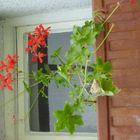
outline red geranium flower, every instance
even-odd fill
[[[2,60],[1,63],[0,70],[1,70],[6,67],[4,60]]]
[[[27,52],[30,52],[32,55],[32,61],[40,61],[38,62],[43,63],[43,57],[44,57],[48,54],[44,54],[42,51],[46,44],[46,36],[47,38],[50,30],[50,27],[49,27],[45,29],[41,23],[38,27],[36,27],[34,32],[32,33],[34,34],[28,33],[28,39],[29,37],[28,44],[28,48],[25,48],[26,53]]]
[[[13,74],[9,73],[5,76],[4,82],[4,86],[11,90],[13,90],[11,83],[13,82],[12,75]]]
[[[8,72],[12,69],[14,69],[17,62],[18,55],[17,57],[16,53],[14,56],[12,56],[8,54],[6,60],[4,61],[3,59],[1,62],[0,70],[4,69],[5,67],[6,71],[7,72]]]
[[[17,62],[17,60],[15,60],[19,57],[15,54],[14,56],[8,55],[7,58],[7,62],[6,71],[8,72],[12,69],[14,69]]]
[[[38,56],[39,62],[42,63],[43,63],[43,57],[47,56],[45,55],[47,54],[40,53]]]
[[[43,36],[41,37],[46,38],[48,36],[50,29],[50,27],[49,27],[45,29],[41,23],[39,26],[40,27],[36,27],[34,33],[34,34],[38,36]]]
[[[13,89],[11,83],[12,85],[13,79],[12,80],[12,75],[13,74],[9,73],[5,76],[1,74],[0,75],[0,82],[1,80],[0,85],[0,89],[4,90],[2,89],[7,88],[11,90]]]
[[[1,74],[0,72],[0,89],[8,88],[8,89],[12,90],[13,89],[11,84],[12,84],[13,81],[12,76],[12,70],[14,70],[16,65],[18,56],[16,54],[12,56],[8,54],[6,60],[2,60],[1,63],[0,70],[3,70],[4,72],[4,74]]]
[[[43,57],[47,56],[45,55],[47,54],[40,53],[37,55],[38,54],[33,54],[32,61],[38,61],[38,59],[40,63],[43,63]]]

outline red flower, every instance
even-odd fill
[[[9,73],[5,76],[1,74],[0,75],[0,82],[1,80],[0,87],[2,89],[7,88],[11,90],[13,89],[11,83],[12,85],[13,79],[12,80],[12,75],[13,74]]]
[[[28,42],[28,46],[30,46],[30,47],[35,44],[35,40],[33,35],[30,33],[28,33],[28,38],[29,38]]]
[[[27,52],[30,52],[31,50],[31,48],[29,47],[27,48],[25,48],[26,53]]]
[[[8,54],[7,59],[6,72],[8,72],[12,69],[14,69],[17,62],[17,60],[15,60],[19,57],[15,54],[14,56],[9,55]]]
[[[41,23],[39,26],[35,28],[35,30],[33,34],[29,33],[28,34],[28,39],[29,37],[28,44],[28,48],[25,48],[26,53],[27,52],[30,52],[32,55],[32,61],[37,61],[37,60],[41,63],[43,63],[43,57],[44,57],[47,55],[42,52],[43,48],[44,46],[45,48],[46,42],[46,36],[47,38],[50,30],[50,27],[49,27],[45,29]]]
[[[2,89],[9,88],[7,89],[12,90],[12,85],[11,85],[13,81],[12,77],[12,73],[11,70],[15,69],[15,68],[17,61],[18,56],[16,54],[12,56],[8,54],[6,60],[2,60],[1,63],[0,70],[3,70],[5,74],[6,75],[4,75],[0,73],[0,89]]]
[[[12,81],[13,83],[12,76],[10,73],[6,75],[5,80],[5,87],[6,87],[11,90],[13,89],[11,85]]]
[[[2,60],[1,63],[0,70],[1,70],[6,67],[4,60]]]
[[[39,26],[40,27],[36,27],[34,33],[34,34],[38,36],[43,36],[41,37],[46,38],[48,36],[50,29],[50,27],[49,27],[45,29],[41,23]]]
[[[40,63],[43,63],[43,57],[47,56],[45,55],[47,54],[40,53],[38,57]]]
[[[6,71],[7,72],[8,72],[12,69],[14,69],[17,62],[18,55],[17,57],[16,53],[14,56],[12,56],[8,54],[6,60],[4,61],[3,59],[1,62],[0,70],[3,70],[5,67]]]
[[[38,58],[37,54],[33,53],[32,54],[32,61],[37,61],[38,59]]]
[[[47,56],[45,55],[47,54],[40,53],[37,55],[38,54],[33,54],[32,61],[38,61],[38,59],[40,63],[43,63],[43,57]]]

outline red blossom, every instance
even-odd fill
[[[47,46],[46,43],[46,38],[48,37],[50,29],[50,27],[49,27],[45,29],[41,23],[38,27],[36,27],[33,33],[34,34],[28,33],[28,39],[29,37],[28,44],[28,48],[25,48],[26,53],[27,52],[30,52],[32,55],[32,61],[40,61],[38,62],[43,63],[43,57],[47,56],[45,55],[48,55],[43,53],[43,49]]]
[[[17,62],[18,55],[17,57],[16,53],[14,56],[8,55],[7,58],[7,63],[8,61],[6,68],[7,73],[8,72],[12,69],[14,69]]]
[[[43,57],[47,56],[45,55],[47,54],[40,53],[37,55],[38,54],[33,54],[32,61],[38,61],[38,59],[40,63],[43,63]]]
[[[1,70],[6,67],[4,60],[2,60],[1,63],[0,70]]]
[[[49,27],[45,29],[41,23],[39,26],[40,27],[36,27],[34,33],[34,34],[38,36],[43,36],[41,37],[46,38],[48,36],[50,29],[50,27]]]
[[[30,52],[31,50],[31,48],[29,47],[27,48],[25,48],[26,53],[27,52]]]
[[[13,82],[12,75],[13,74],[9,73],[5,76],[4,82],[4,86],[11,90],[13,90],[11,83]]]
[[[32,54],[32,61],[37,61],[38,59],[38,58],[37,54],[33,53]]]
[[[7,89],[11,90],[13,89],[11,83],[12,85],[13,80],[12,77],[12,73],[15,68],[16,64],[17,64],[17,60],[18,56],[16,54],[12,56],[8,54],[6,58],[6,59],[1,61],[0,70],[1,73],[3,70],[4,74],[0,73],[0,89],[2,89],[9,88]]]
[[[42,63],[43,63],[43,57],[47,56],[45,55],[47,54],[40,53],[38,56],[39,62]]]
[[[17,62],[17,60],[18,56],[16,54],[12,56],[9,54],[8,53],[6,60],[2,60],[1,62],[0,69],[1,70],[5,69],[6,71],[7,72],[8,72],[13,69],[14,69]]]
[[[9,73],[8,74],[4,76],[5,75],[0,74],[0,89],[4,90],[2,89],[9,88],[7,89],[12,90],[13,89],[11,83],[12,85],[13,79],[12,80],[12,75],[13,74]]]

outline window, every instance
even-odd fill
[[[18,111],[19,119],[21,120],[19,126],[18,125],[19,130],[18,133],[19,131],[20,140],[25,140],[23,139],[29,140],[33,139],[37,140],[41,138],[41,139],[45,139],[47,138],[51,140],[52,139],[57,139],[66,140],[70,138],[74,140],[84,140],[85,138],[88,140],[96,140],[97,138],[96,133],[95,135],[96,129],[95,125],[96,119],[96,114],[89,110],[93,110],[89,106],[86,110],[93,113],[87,117],[86,115],[85,118],[87,121],[87,125],[89,129],[82,127],[78,129],[78,133],[71,137],[69,134],[65,133],[59,133],[53,132],[53,124],[55,120],[52,111],[58,109],[55,107],[61,108],[63,104],[61,104],[58,106],[53,103],[60,99],[62,100],[62,98],[54,98],[54,94],[55,96],[58,91],[61,95],[65,95],[65,98],[63,98],[63,102],[67,96],[67,94],[64,94],[64,91],[68,92],[66,91],[69,89],[61,88],[58,90],[54,85],[54,84],[53,80],[49,85],[47,89],[49,94],[48,103],[46,103],[46,99],[44,99],[47,107],[44,107],[45,110],[48,106],[49,114],[45,113],[50,116],[48,118],[45,115],[43,115],[45,122],[49,125],[47,127],[43,128],[44,126],[43,125],[41,130],[40,128],[39,115],[41,110],[38,109],[39,100],[37,100],[32,110],[30,116],[30,120],[29,118],[24,121],[23,122],[25,114],[29,109],[30,104],[30,100],[33,101],[37,94],[38,86],[36,86],[33,90],[35,95],[31,97],[26,93],[18,99],[19,107]],[[61,47],[61,46],[65,47],[61,50],[63,50],[62,55],[65,51],[70,42],[69,39],[73,25],[76,24],[82,25],[83,21],[76,21],[74,22],[61,23],[51,24],[52,30],[53,28],[52,33],[48,39],[48,43],[50,47],[48,49],[48,62],[51,66],[52,62],[50,61],[50,57],[51,51],[53,52],[56,47]],[[24,47],[27,47],[27,41],[28,39],[27,34],[28,32],[32,32],[34,28],[34,26],[29,26],[25,27],[19,27],[17,31],[17,35],[18,45],[18,53],[20,57],[19,62],[19,70],[23,70],[28,72],[29,68],[28,66],[30,66],[30,71],[33,69],[38,69],[38,64],[34,63],[34,65],[30,65],[27,53],[24,52]],[[24,90],[23,84],[22,81],[18,81],[18,88],[19,92]],[[67,47],[66,45],[66,44],[61,44],[65,42],[64,41],[60,41],[60,43],[53,40],[67,40]],[[93,123],[93,127],[91,129],[88,125],[92,123]],[[89,130],[87,134],[87,131],[84,130]],[[47,118],[49,121],[45,120]],[[48,27],[48,25],[45,26]],[[63,38],[65,37],[66,39]],[[32,82],[34,81],[29,81]],[[46,128],[48,127],[49,129]]]
[[[41,96],[39,96],[37,101],[35,105],[32,109],[30,115],[30,127],[31,131],[40,131],[53,132],[54,130],[54,124],[56,120],[53,114],[54,111],[60,109],[62,109],[65,101],[69,99],[69,97],[67,93],[69,89],[64,87],[58,88],[56,86],[54,81],[51,81],[48,87],[45,88],[46,97],[47,95],[48,97],[49,98],[45,98]],[[51,70],[55,71],[57,69],[57,65],[54,65],[51,60],[51,55],[58,47],[62,47],[63,48],[61,54],[61,55],[64,59],[64,55],[66,51],[70,45],[70,40],[71,32],[65,32],[61,33],[56,33],[50,34],[50,36],[46,40],[48,43],[48,49],[43,50],[46,51],[48,54],[46,58],[45,59],[44,63],[48,63],[51,69]],[[90,106],[89,105],[86,109],[86,111],[83,115],[84,120],[85,122],[84,126],[80,127],[77,127],[77,131],[80,132],[86,132],[95,133],[96,131],[96,113],[93,112],[93,108]],[[36,99],[38,95],[38,90],[42,87],[40,84],[32,88],[34,96],[31,96],[30,99],[30,105],[31,107],[33,103]],[[31,72],[37,70],[37,69],[42,67],[42,64],[38,63],[32,63],[30,57],[29,58],[29,71]],[[31,86],[33,83],[33,82],[31,79],[30,82]],[[59,64],[59,62],[56,63]]]

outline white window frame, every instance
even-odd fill
[[[24,64],[23,62],[24,58],[23,41],[23,36],[25,33],[33,31],[35,26],[41,23],[46,26],[46,27],[51,26],[52,30],[52,33],[61,32],[71,31],[74,24],[75,25],[81,25],[85,22],[84,21],[92,18],[92,10],[88,8],[84,9],[82,9],[65,12],[60,12],[48,14],[44,14],[29,16],[22,17],[10,19],[6,19],[3,24],[4,26],[4,46],[5,50],[4,51],[5,57],[7,53],[16,53],[16,47],[20,53],[20,57],[18,65],[21,70],[25,69],[24,68]],[[37,140],[42,139],[57,140],[61,139],[62,140],[93,140],[97,140],[97,134],[85,133],[78,133],[71,136],[69,134],[63,133],[58,133],[50,132],[46,133],[38,132],[31,132],[27,126],[26,128],[28,122],[24,122],[23,118],[26,107],[25,106],[25,98],[26,97],[22,96],[13,102],[9,103],[9,108],[5,110],[5,136],[6,136],[5,140]],[[8,119],[9,121],[9,114],[11,115],[16,114],[18,121],[17,125],[12,125],[6,120]],[[19,93],[24,88],[22,83],[20,80],[18,83],[18,88],[17,93]],[[8,96],[9,95],[5,95],[5,101],[9,100],[9,98],[13,97],[12,95]],[[15,89],[17,89],[17,85],[15,85]],[[7,48],[10,50],[7,52]],[[6,94],[9,91],[5,91]],[[16,41],[17,39],[17,43],[16,45]]]

